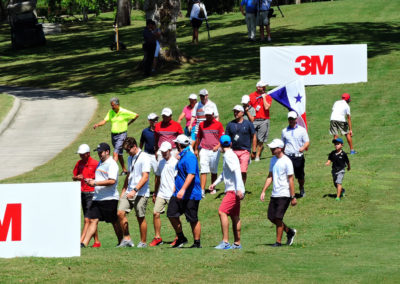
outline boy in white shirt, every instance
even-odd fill
[[[217,179],[209,188],[210,191],[215,190],[215,186],[223,180],[225,184],[225,191],[226,195],[223,199],[219,208],[219,217],[220,217],[223,239],[219,245],[214,248],[219,249],[242,249],[240,242],[241,224],[239,214],[240,216],[240,201],[244,198],[245,190],[240,167],[240,163],[238,158],[231,148],[231,138],[227,135],[223,135],[220,139],[221,148],[224,153],[223,166],[223,171]],[[228,229],[229,231],[229,225],[228,216],[230,216],[232,221],[232,226],[234,237],[234,242],[231,246],[228,240],[229,236]]]
[[[294,238],[296,234],[296,230],[290,228],[283,223],[283,217],[289,205],[295,206],[297,202],[294,191],[293,165],[290,159],[283,153],[284,145],[283,140],[275,139],[268,145],[270,147],[271,151],[274,156],[271,160],[270,164],[269,173],[262,191],[260,199],[263,203],[265,199],[265,192],[269,186],[273,183],[273,190],[271,194],[271,198],[268,209],[268,219],[276,225],[276,242],[271,246],[278,247],[282,246],[281,241],[284,230],[287,235],[287,245],[292,245]]]

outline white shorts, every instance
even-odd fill
[[[152,154],[146,153],[148,156],[150,160],[151,168],[152,168],[154,173],[157,171],[158,166],[158,162],[157,162],[155,154]]]
[[[218,151],[214,152],[213,150],[201,149],[199,154],[200,160],[200,164],[201,170],[199,171],[203,174],[204,173],[210,173],[216,174],[218,170],[218,166],[220,155],[220,151]]]

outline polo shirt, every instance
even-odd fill
[[[97,167],[99,163],[98,161],[89,156],[89,158],[86,163],[82,160],[79,160],[76,164],[73,171],[73,175],[76,176],[80,174],[82,174],[84,179],[95,179],[95,172]],[[84,180],[81,180],[81,191],[84,192],[92,192],[94,191],[94,187],[92,187],[86,184]]]
[[[273,156],[270,162],[269,172],[272,172],[273,182],[273,189],[270,197],[290,197],[290,193],[289,182],[288,176],[294,173],[292,161],[284,154],[279,160],[276,156]]]
[[[172,147],[172,148],[176,148],[176,144],[172,141],[175,140],[178,135],[183,134],[183,131],[181,125],[175,121],[171,120],[166,124],[162,122],[163,121],[157,123],[155,126],[155,140],[159,148],[164,141],[171,143]]]
[[[257,1],[259,0],[242,0],[241,4],[239,5],[244,6],[246,6],[246,13],[251,13],[255,14],[257,11]]]
[[[194,107],[193,108],[188,105],[183,108],[183,113],[185,114],[186,124],[185,126],[188,127],[190,124],[191,119],[192,115],[192,111]],[[196,120],[195,120],[192,125],[192,126],[196,125]]]
[[[135,156],[128,156],[128,170],[129,174],[128,181],[127,192],[131,192],[136,186],[139,182],[142,177],[142,174],[146,172],[150,174],[151,164],[150,159],[148,155],[144,154],[140,149]],[[148,197],[150,196],[149,185],[148,179],[142,187],[137,193],[138,196],[143,196]]]
[[[265,11],[269,10],[272,0],[260,0],[258,1],[257,2],[257,8],[261,11]]]
[[[174,191],[175,177],[176,170],[175,169],[178,162],[176,158],[171,155],[171,156],[168,160],[168,161],[164,159],[160,160],[157,170],[155,174],[160,177],[160,185],[158,191],[157,196],[164,199],[169,200],[172,195]]]
[[[346,122],[346,116],[349,115],[350,115],[350,107],[346,101],[344,100],[338,100],[340,101],[336,101],[333,106],[330,120],[340,121],[342,122]]]
[[[269,110],[265,110],[263,102],[263,99],[260,94],[255,91],[248,96],[250,96],[250,100],[249,104],[254,108],[256,112],[255,119],[270,119],[270,115]],[[271,96],[267,95],[266,98],[267,103],[272,104],[272,100]]]
[[[149,127],[147,128],[145,128],[142,132],[140,140],[140,144],[144,144],[144,151],[149,154],[155,154],[155,148],[154,150],[155,144],[155,138],[154,131]]]
[[[217,184],[223,180],[225,184],[225,192],[230,191],[241,191],[244,195],[245,191],[244,184],[242,178],[239,159],[232,149],[225,150],[223,161],[223,170],[221,174],[213,184]]]
[[[201,101],[197,102],[192,111],[192,117],[196,117],[197,121],[197,125],[206,120],[206,117],[204,112],[204,108],[210,108],[213,110],[214,116],[214,117],[218,117],[219,115],[217,107],[215,103],[210,100],[208,100],[206,104],[203,104]]]
[[[334,150],[329,154],[328,159],[329,160],[332,162],[332,172],[338,172],[344,170],[349,161],[347,154],[342,150],[339,153]]]
[[[188,188],[186,190],[183,199],[188,200],[202,200],[202,193],[200,184],[199,169],[197,159],[193,152],[190,151],[190,146],[188,146],[180,153],[180,157],[181,157],[176,166],[177,173],[175,179],[175,187],[176,189],[173,195],[176,197],[179,191],[182,187],[185,182],[186,178],[188,174],[194,174],[195,176]]]
[[[224,129],[222,123],[214,119],[210,122],[206,121],[200,123],[199,128],[198,134],[198,138],[200,142],[200,147],[204,149],[211,150],[217,145],[219,144],[219,140],[222,135],[224,135]]]
[[[120,107],[118,113],[111,109],[107,114],[105,118],[103,119],[106,121],[110,121],[111,123],[111,133],[115,134],[127,131],[128,127],[128,122],[133,119],[135,119],[138,115],[138,114]]]
[[[113,185],[105,186],[95,186],[95,191],[94,195],[93,200],[97,201],[114,200],[119,200],[119,193],[117,189],[118,181],[118,172],[119,168],[118,165],[111,156],[105,161],[99,163],[95,173],[95,181],[97,182],[112,179],[116,181]]]
[[[235,120],[231,120],[226,127],[226,134],[230,136],[232,141],[232,149],[235,150],[246,150],[250,152],[251,152],[251,147],[253,135],[255,134],[255,129],[252,123],[248,120],[244,120],[240,123],[239,123]]]
[[[290,128],[289,126],[287,127],[282,130],[281,138],[285,145],[285,151],[284,151],[286,155],[299,154],[300,154],[299,149],[300,148],[307,142],[309,142],[309,137],[307,132],[306,129],[296,124],[295,128]]]

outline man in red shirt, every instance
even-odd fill
[[[255,161],[259,161],[261,153],[263,149],[263,143],[267,142],[269,132],[270,118],[269,110],[271,106],[272,102],[272,98],[266,94],[265,89],[267,84],[262,81],[259,81],[256,86],[257,89],[258,90],[250,94],[250,105],[255,109],[256,113],[253,123],[256,133],[257,140],[257,144],[256,153],[253,152],[253,156],[255,153]]]
[[[91,205],[94,193],[94,188],[85,183],[84,179],[95,179],[95,172],[99,162],[90,156],[90,147],[86,144],[81,144],[78,149],[77,154],[79,154],[81,159],[77,162],[73,171],[73,175],[72,179],[75,181],[81,181],[81,202],[84,215],[84,226],[82,232],[81,239],[81,243],[83,243],[89,224],[90,220],[87,216],[87,212]],[[94,237],[94,242],[93,247],[100,247],[101,244],[98,238],[98,231],[96,230]]]
[[[175,143],[174,141],[178,135],[183,134],[183,130],[180,124],[172,119],[172,110],[169,108],[164,108],[162,111],[162,121],[157,123],[155,126],[154,134],[155,136],[155,148],[157,161],[160,161],[162,158],[161,152],[159,150],[161,144],[165,141],[169,142],[172,146],[171,154],[174,158],[178,151],[177,151]]]
[[[200,180],[203,196],[204,198],[204,194],[207,178],[207,174],[211,172],[211,182],[213,183],[217,179],[217,175],[218,165],[220,154],[219,150],[220,146],[220,142],[219,141],[221,136],[224,135],[224,129],[222,123],[218,121],[214,118],[214,112],[212,108],[205,108],[204,112],[207,119],[199,124],[199,129],[194,148],[194,153],[200,160],[201,173]],[[217,193],[213,189],[212,194]],[[199,153],[199,145],[201,149]]]

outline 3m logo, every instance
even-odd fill
[[[7,239],[8,234],[11,223],[11,241],[21,241],[21,209],[22,205],[20,204],[7,204],[4,216],[5,217],[1,220],[0,218],[0,242],[5,242]]]
[[[324,75],[325,73],[329,74],[333,74],[333,55],[327,55],[323,57],[323,60],[321,64],[321,58],[322,57],[313,55],[314,56],[308,57],[310,56],[301,56],[297,57],[295,61],[296,63],[300,63],[300,67],[295,68],[295,72],[299,75],[303,76],[311,74],[312,75],[317,75],[317,69],[319,75]]]

